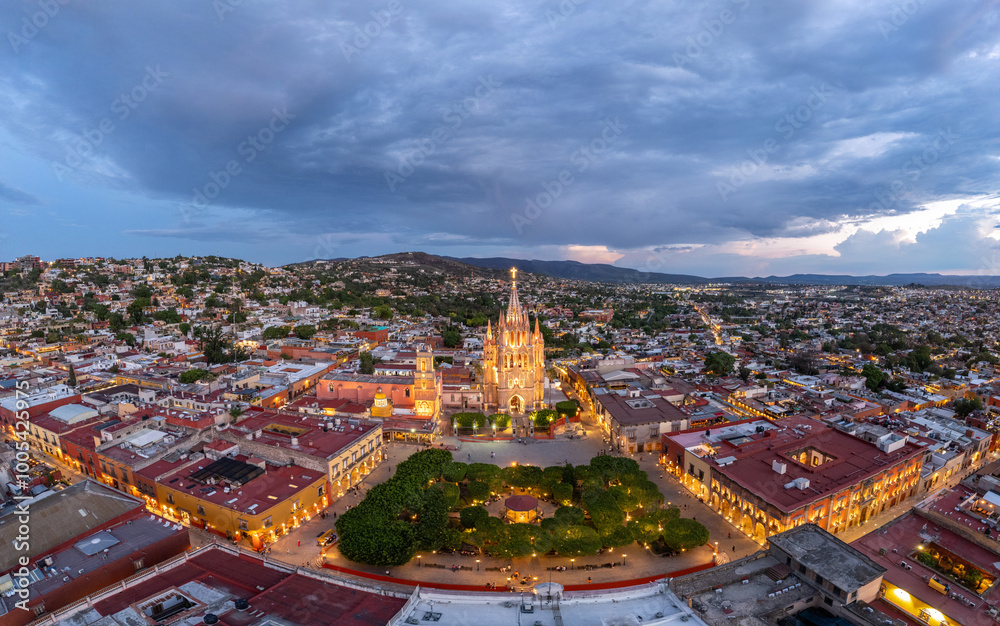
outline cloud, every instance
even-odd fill
[[[40,199],[31,194],[10,186],[0,180],[0,202],[28,205],[37,205],[41,204]]]
[[[670,244],[716,246],[835,233],[846,223],[915,211],[928,201],[977,195],[997,188],[996,145],[1000,122],[993,111],[1000,70],[992,59],[999,31],[994,3],[923,4],[899,26],[890,21],[895,2],[765,3],[725,0],[692,3],[636,1],[574,4],[517,0],[479,5],[443,0],[431,6],[407,3],[384,24],[374,20],[388,3],[241,3],[219,18],[211,3],[193,1],[122,7],[68,5],[15,54],[0,55],[0,124],[22,154],[53,164],[65,164],[74,153],[81,159],[58,185],[131,196],[137,223],[118,228],[135,241],[188,239],[208,244],[216,237],[277,258],[298,259],[300,242],[325,232],[359,240],[378,232],[376,253],[420,245],[429,250],[612,250],[622,254]],[[238,211],[247,216],[238,228],[178,226],[180,207],[199,202],[208,194],[206,216]],[[944,128],[958,139],[926,166],[914,168]],[[23,15],[17,4],[0,6],[0,20],[15,25]],[[142,89],[149,66],[169,74],[155,89]],[[270,127],[276,108],[294,116],[278,133]],[[530,224],[519,229],[513,216],[530,212]],[[536,214],[528,206],[547,195],[550,201]],[[625,127],[610,141],[608,119]],[[288,237],[268,239],[276,224]],[[114,127],[96,139],[105,119]],[[724,198],[719,183],[735,186]],[[108,234],[105,246],[123,245]]]

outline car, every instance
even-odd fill
[[[317,537],[317,545],[324,547],[334,544],[340,539],[333,528],[319,533]]]

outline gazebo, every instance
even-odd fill
[[[515,495],[506,499],[504,503],[506,508],[505,517],[513,522],[520,523],[529,523],[535,520],[539,515],[537,498],[529,495]]]

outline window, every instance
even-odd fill
[[[270,528],[272,525],[272,520],[271,516],[267,516],[269,517],[264,518],[262,522],[262,527],[265,528]]]
[[[174,503],[173,495],[168,493],[166,497],[166,501],[170,504],[173,505]]]
[[[300,507],[300,500],[294,500],[292,504],[292,510],[294,511],[298,511]]]
[[[238,519],[238,529],[241,531],[247,531],[250,529],[249,528],[247,520],[243,519]]]
[[[35,616],[39,616],[43,613],[45,612],[44,602],[45,601],[41,602],[37,605],[33,607],[32,608]]]
[[[140,558],[133,561],[133,566],[135,571],[138,571],[144,568],[144,558]]]
[[[324,494],[324,486],[319,486],[318,489],[317,496],[321,498]]]
[[[197,514],[203,516],[207,515],[206,514],[204,506],[199,504],[197,507]]]

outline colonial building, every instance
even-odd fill
[[[544,344],[537,318],[532,332],[528,317],[519,302],[516,285],[516,268],[512,272],[511,296],[506,314],[500,316],[495,335],[490,322],[484,344],[484,379],[485,403],[488,410],[513,414],[520,414],[543,408],[544,358]]]

